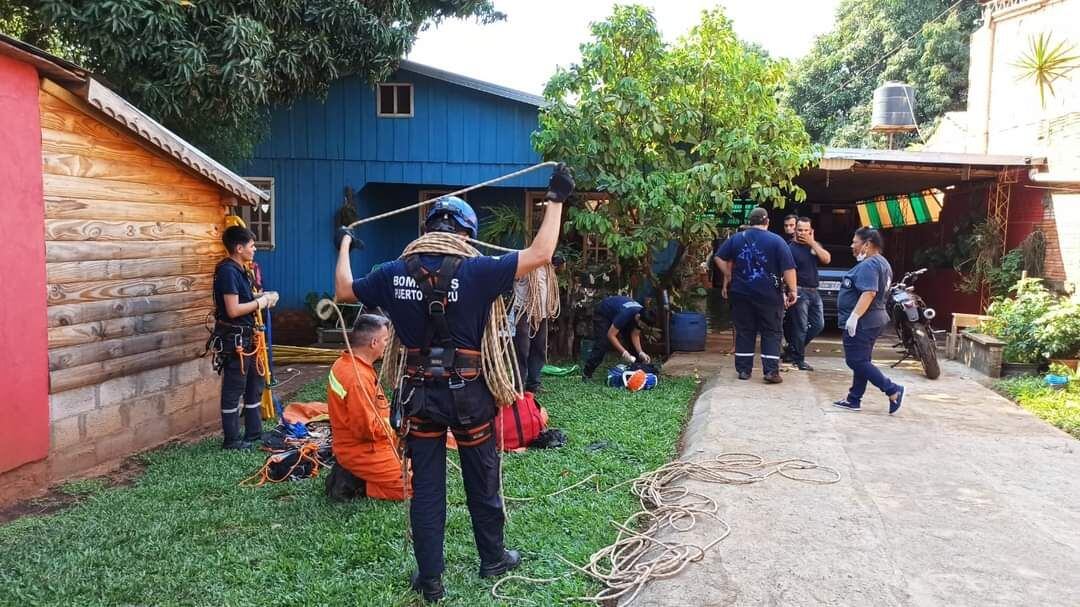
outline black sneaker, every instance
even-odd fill
[[[742,371],[738,373],[738,379],[741,380],[749,380],[751,376],[751,372],[744,372]]]
[[[251,442],[240,440],[236,440],[223,443],[222,445],[222,449],[227,450],[250,450],[255,448],[256,444]]]
[[[852,403],[846,400],[833,401],[833,405],[846,410],[858,412],[861,408],[861,405],[858,403]]]
[[[499,576],[516,568],[521,564],[521,557],[519,552],[515,550],[505,550],[501,560],[497,562],[488,564],[482,563],[479,572],[480,578],[485,578]]]
[[[410,578],[410,585],[413,591],[419,593],[427,603],[434,603],[445,597],[445,590],[440,578],[420,579],[418,572],[414,572]]]
[[[814,369],[808,362],[803,361],[795,363],[795,364],[798,369],[804,371],[814,371]]]

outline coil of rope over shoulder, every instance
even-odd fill
[[[501,297],[493,301],[483,333],[481,348],[482,369],[485,381],[497,403],[504,406],[513,403],[521,393],[521,385],[510,335],[505,304]],[[401,257],[418,254],[453,255],[464,257],[475,257],[481,254],[462,237],[446,233],[432,232],[419,237],[407,246]],[[393,330],[390,341],[384,354],[384,363],[380,371],[381,377],[385,379],[386,385],[397,386],[405,371],[406,350]]]

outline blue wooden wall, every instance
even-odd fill
[[[417,202],[419,190],[463,188],[541,162],[530,143],[530,135],[537,127],[538,109],[530,105],[406,71],[401,69],[390,81],[412,83],[415,98],[413,118],[380,118],[376,116],[375,90],[358,78],[344,78],[333,85],[325,101],[304,98],[291,107],[273,111],[269,136],[257,147],[253,160],[235,169],[245,177],[275,177],[275,249],[257,253],[267,287],[281,292],[283,308],[301,308],[307,292],[332,292],[335,252],[332,245],[335,212],[342,202],[344,187],[351,186],[357,193],[361,216],[368,216]],[[355,276],[377,264],[396,257],[417,234],[417,211],[412,211],[360,227],[367,247],[351,257]],[[544,191],[551,171],[543,169],[467,196],[474,207],[508,204],[522,209],[526,190]]]

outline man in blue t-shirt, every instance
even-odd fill
[[[633,299],[623,296],[611,296],[602,300],[596,307],[593,317],[593,346],[583,369],[583,379],[589,380],[609,350],[617,351],[627,364],[639,362],[650,364],[652,359],[643,350],[641,342],[641,328],[655,325],[655,314]],[[628,343],[632,346],[636,354],[632,354],[626,345]]]
[[[794,305],[788,308],[785,318],[785,333],[788,343],[788,354],[791,362],[801,370],[812,371],[813,367],[805,361],[806,346],[824,329],[824,319],[822,301],[817,289],[818,285],[818,263],[828,265],[831,261],[831,254],[815,240],[811,219],[807,217],[798,217],[795,237],[788,243],[796,266],[798,297]]]
[[[791,252],[783,238],[768,231],[768,213],[764,208],[756,207],[751,211],[748,221],[749,227],[726,240],[716,253],[717,264],[724,275],[723,295],[730,298],[732,317],[736,329],[735,366],[740,380],[748,380],[751,376],[757,334],[761,334],[761,355],[765,383],[782,383],[779,371],[780,346],[784,309],[795,303],[797,289],[795,267]]]
[[[573,190],[573,180],[566,166],[559,165],[552,175],[546,197],[549,202],[540,228],[529,248],[497,257],[463,257],[451,255],[412,255],[382,265],[363,278],[354,281],[348,256],[355,233],[343,227],[335,276],[335,294],[338,302],[356,302],[380,307],[392,321],[396,334],[407,351],[406,377],[396,389],[407,420],[405,442],[412,465],[414,496],[409,506],[417,570],[411,580],[412,588],[431,603],[445,596],[441,576],[445,568],[443,550],[446,516],[446,433],[449,428],[457,440],[463,479],[480,563],[480,577],[498,576],[517,567],[522,559],[517,551],[504,549],[504,508],[499,492],[499,456],[493,428],[497,404],[482,375],[482,342],[492,303],[518,279],[550,261],[557,243],[562,206]],[[478,226],[475,211],[464,201],[453,196],[435,200],[425,222],[425,231],[451,233],[466,238],[476,238]]]
[[[215,327],[210,347],[215,351],[215,366],[222,375],[221,402],[221,418],[224,440],[222,447],[226,449],[253,449],[261,438],[262,425],[260,407],[265,380],[258,370],[253,357],[246,357],[242,361],[238,350],[251,353],[256,329],[255,312],[275,306],[279,296],[274,291],[255,295],[254,275],[247,269],[252,265],[256,249],[254,233],[242,226],[230,226],[223,234],[222,239],[229,256],[218,263],[214,274],[213,293],[215,308]],[[241,410],[244,418],[244,435],[240,435]]]

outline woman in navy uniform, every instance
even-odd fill
[[[853,381],[846,398],[833,403],[840,408],[859,411],[868,381],[889,397],[889,414],[895,413],[902,404],[905,390],[903,386],[894,383],[872,364],[872,352],[876,340],[889,320],[885,305],[892,276],[892,267],[882,254],[884,243],[880,232],[870,227],[861,227],[854,233],[851,248],[859,263],[843,276],[837,302],[839,326],[844,329],[843,342],[846,364],[853,372]]]
[[[482,577],[498,576],[520,565],[519,552],[504,549],[504,512],[499,490],[499,457],[493,428],[497,405],[481,374],[480,350],[491,304],[518,279],[550,261],[557,242],[563,204],[574,189],[569,170],[560,164],[551,177],[543,223],[529,248],[497,257],[462,258],[446,255],[417,255],[384,264],[363,278],[353,280],[348,250],[356,235],[343,228],[335,277],[335,293],[339,302],[356,302],[379,307],[387,313],[403,346],[409,350],[407,367],[409,398],[405,409],[411,427],[405,441],[412,463],[414,496],[409,507],[417,571],[411,578],[412,587],[431,603],[445,596],[441,581],[446,515],[446,431],[452,431],[458,443],[463,477]],[[464,201],[455,197],[438,198],[425,220],[425,232],[445,232],[476,238],[478,226],[475,211]],[[442,305],[432,299],[441,297]]]

